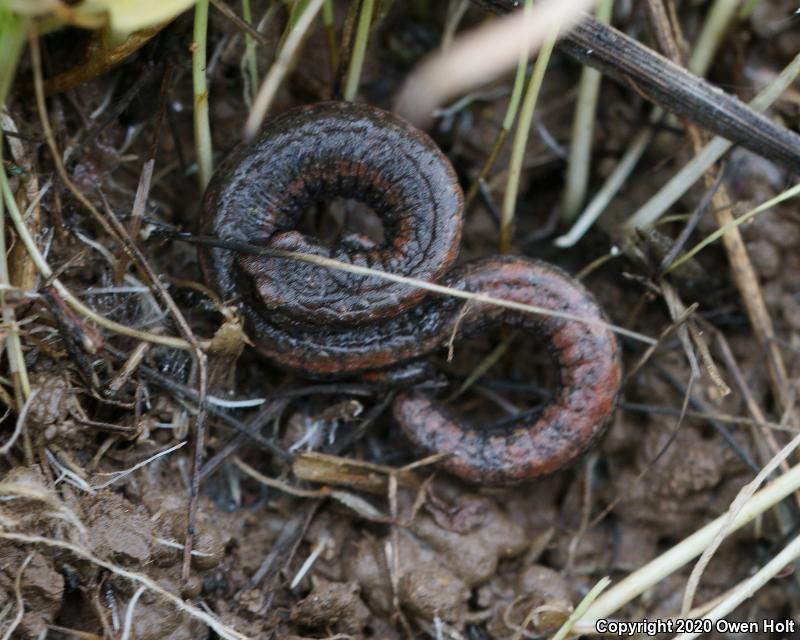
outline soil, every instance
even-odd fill
[[[761,429],[723,416],[751,418],[745,396],[719,346],[726,341],[752,400],[773,424],[784,417],[768,375],[766,351],[755,335],[718,242],[699,254],[691,270],[665,278],[686,306],[699,301],[696,322],[731,393],[724,396],[703,362],[695,381],[680,338],[671,332],[639,367],[647,345],[622,340],[627,377],[612,425],[602,442],[573,467],[532,484],[502,489],[466,485],[429,464],[398,472],[418,458],[386,411],[388,391],[356,381],[307,380],[284,373],[255,353],[230,301],[220,301],[202,285],[194,247],[157,233],[162,228],[196,231],[200,199],[192,140],[191,13],[177,18],[123,64],[47,100],[56,140],[73,183],[101,211],[111,210],[134,231],[130,216],[145,161],[156,156],[154,175],[136,241],[197,336],[215,336],[207,357],[212,410],[206,424],[192,561],[187,579],[181,571],[196,428],[194,397],[199,373],[190,353],[108,332],[54,303],[9,227],[12,279],[28,295],[4,298],[16,313],[32,390],[22,437],[0,462],[0,527],[25,537],[0,542],[0,632],[22,611],[14,639],[111,638],[188,640],[218,637],[203,621],[119,571],[143,576],[250,638],[451,638],[504,640],[550,636],[603,575],[618,581],[720,514],[770,457]],[[3,150],[19,207],[41,211],[26,218],[57,276],[99,316],[152,333],[179,336],[180,329],[116,244],[57,177],[32,96],[30,56],[26,53],[7,111],[19,130],[18,147]],[[572,249],[556,249],[551,241],[566,229],[555,218],[561,199],[580,67],[556,53],[545,80],[524,162],[514,252],[546,259],[575,274],[616,247],[614,228],[691,156],[690,144],[677,126],[660,134],[602,222]],[[741,229],[796,393],[800,336],[800,214],[791,200],[755,218]],[[766,0],[729,31],[710,73],[714,82],[747,100],[800,50],[794,2]],[[396,2],[373,30],[357,99],[387,108],[412,68],[441,42],[446,2]],[[654,264],[623,250],[583,279],[615,323],[656,338],[672,324]],[[216,163],[237,143],[250,107],[241,63],[245,44],[236,26],[212,7],[208,67],[211,123]],[[533,341],[520,340],[486,373],[459,410],[480,420],[536,405],[552,383],[549,359]],[[455,165],[465,190],[475,178],[497,136],[512,83],[510,75],[481,90],[465,107],[447,110],[431,133]],[[707,603],[754,573],[797,533],[797,505],[786,502],[782,518],[767,517],[728,538],[704,572],[694,603]],[[651,109],[629,88],[603,81],[594,139],[591,193],[603,184]],[[271,110],[332,98],[335,85],[324,30],[316,26]],[[784,168],[737,149],[725,158],[725,184],[739,214],[784,190],[791,180]],[[497,254],[498,223],[509,153],[508,144],[491,174],[487,194],[468,209],[461,258]],[[800,619],[800,587],[792,566],[730,615],[732,620]],[[665,579],[615,615],[631,620],[672,616],[679,610],[691,564]],[[41,38],[46,78],[78,66],[87,35],[69,28]],[[500,337],[490,336],[435,364],[455,389]],[[271,65],[288,16],[280,6],[263,30],[267,43],[256,50],[262,76]],[[618,3],[613,24],[653,46],[639,3]],[[795,131],[800,127],[800,102],[796,88],[778,101],[769,115]],[[708,3],[678,3],[687,41],[693,41]],[[694,211],[705,191],[695,187],[671,210],[677,216]],[[709,212],[689,239],[690,247],[718,227]],[[676,217],[656,230],[669,240],[681,233],[686,217]],[[90,557],[29,539],[37,536],[87,549]],[[14,400],[13,377],[3,359],[3,402]],[[487,15],[470,4],[461,29],[481,24]],[[12,437],[18,414],[10,410],[2,421],[2,442]],[[335,1],[335,25],[340,38],[349,2]],[[253,0],[253,15],[262,16],[271,2]],[[230,408],[226,402],[255,398],[264,403]],[[293,473],[290,456],[301,456],[306,471]],[[272,479],[267,486],[253,478],[245,465]],[[340,219],[360,209],[337,202]],[[780,447],[792,434],[771,432]],[[680,418],[688,389],[689,413]]]

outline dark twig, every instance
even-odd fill
[[[718,421],[709,419],[709,422],[714,428],[723,438],[740,459],[756,474],[761,470],[761,466],[754,461],[747,450],[741,446],[730,432],[727,427]],[[668,371],[657,365],[654,365],[660,376],[676,390],[680,393],[686,393],[686,388]],[[697,410],[706,413],[711,413],[712,411],[708,406],[691,393],[689,396],[689,404]]]
[[[726,338],[721,331],[714,331],[714,335],[717,349],[744,401],[750,415],[762,425],[766,422],[766,417],[751,391]],[[763,453],[763,463],[765,464],[782,449],[783,445],[778,442],[771,430],[759,426],[759,432],[767,446],[768,451]],[[784,460],[780,466],[785,473],[790,469],[789,463]],[[800,506],[800,495],[796,495],[795,499]]]
[[[796,172],[800,172],[800,135],[776,124],[735,97],[724,92],[620,31],[588,16],[560,39],[558,47],[562,52],[620,82],[666,110]],[[522,5],[518,0],[479,0],[479,4],[499,13],[505,13]]]
[[[659,49],[666,57],[675,62],[685,66],[685,62],[683,52],[678,43],[678,35],[673,28],[667,8],[661,0],[646,0],[645,5],[647,12],[649,24],[655,40]]]
[[[292,456],[277,445],[273,441],[250,429],[247,425],[236,419],[227,412],[212,405],[207,405],[207,411],[223,423],[243,434],[285,462],[291,462]],[[180,398],[197,406],[199,395],[196,390],[181,384],[161,374],[148,366],[140,364],[137,370],[142,376],[157,385],[169,391]],[[126,354],[106,345],[104,350],[121,361],[126,361]]]
[[[380,417],[393,400],[395,395],[395,391],[389,391],[382,400],[370,408],[366,415],[352,431],[343,437],[338,439],[332,446],[328,448],[328,452],[338,455],[347,450],[362,438],[371,425]]]
[[[199,496],[199,474],[203,453],[207,412],[206,396],[208,383],[207,357],[201,348],[182,312],[173,299],[144,255],[130,235],[128,230],[122,223],[109,206],[106,212],[106,216],[125,252],[133,261],[149,286],[169,311],[183,336],[191,346],[195,364],[198,372],[198,396],[197,401],[198,409],[195,418],[195,437],[189,500],[187,533],[184,548],[182,571],[183,581],[188,580],[191,563],[191,553],[194,540],[196,518]]]
[[[245,32],[263,46],[267,46],[269,42],[266,37],[240,17],[222,0],[210,0],[211,4],[236,26],[240,30]]]
[[[585,529],[592,529],[598,525],[624,498],[631,494],[633,490],[659,461],[672,445],[676,438],[685,419],[693,385],[695,380],[694,374],[690,375],[688,383],[684,393],[684,397],[681,409],[677,416],[677,419],[665,442],[659,450],[643,467],[631,483],[624,487],[594,519]]]
[[[109,207],[104,216],[76,186],[66,171],[56,144],[45,102],[38,34],[32,29],[29,38],[33,62],[36,99],[42,125],[58,174],[73,195],[111,237],[118,241],[149,287],[170,313],[184,338],[189,343],[199,375],[198,411],[195,420],[195,442],[190,491],[187,533],[185,542],[181,577],[186,581],[189,573],[199,492],[199,468],[202,457],[206,417],[207,359],[183,314],[170,295],[142,251],[133,240],[125,227]]]
[[[150,190],[164,117],[168,109],[167,103],[170,83],[172,76],[172,64],[166,63],[160,87],[159,105],[154,125],[153,134],[149,155],[143,165],[137,190],[131,212],[129,224],[129,233],[131,238],[138,237]],[[118,261],[115,270],[115,282],[121,281],[127,269],[129,262],[128,258],[124,253]]]
[[[256,414],[249,418],[244,424],[250,432],[260,434],[266,424],[278,416],[289,403],[289,399],[277,399],[265,403]],[[205,462],[200,472],[200,481],[204,480],[209,476],[230,456],[234,454],[244,443],[247,437],[244,433],[239,433],[234,439],[227,443],[224,447]]]
[[[343,88],[345,75],[348,67],[355,35],[355,27],[359,9],[361,5],[360,0],[351,0],[342,29],[342,40],[339,52],[339,62],[337,70],[334,77],[332,92],[334,99],[341,99]]]
[[[659,267],[660,276],[667,271],[686,243],[692,233],[710,208],[714,197],[723,181],[725,174],[725,166],[723,165],[718,172],[711,189],[707,189],[702,199],[681,231],[677,238],[663,258]]]
[[[272,582],[279,574],[281,569],[285,567],[291,559],[305,532],[320,504],[321,500],[311,500],[307,499],[302,502],[294,504],[297,508],[293,510],[293,514],[290,519],[286,521],[278,538],[275,542],[270,552],[250,580],[250,587],[254,588],[260,585],[263,580],[268,580],[263,590],[270,592],[274,590]],[[282,557],[285,561],[281,562]]]
[[[124,112],[141,92],[155,70],[155,64],[146,64],[142,71],[118,99],[115,103],[91,129],[85,129],[76,136],[72,148],[67,152],[70,158],[80,158],[85,145],[95,143],[102,132]]]

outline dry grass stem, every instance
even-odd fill
[[[763,411],[751,392],[749,385],[736,360],[726,339],[720,332],[716,332],[716,341],[720,354],[728,369],[739,392],[743,398],[748,411],[754,420],[753,424],[759,428],[753,430],[753,436],[763,463],[766,464],[771,457],[776,456],[781,447],[772,431],[772,427],[766,428],[769,424]],[[781,468],[784,473],[790,469],[787,461],[782,461]],[[796,433],[799,427],[793,424],[789,431]],[[795,495],[795,501],[800,507],[800,495]]]
[[[693,599],[703,573],[714,554],[725,539],[733,530],[733,524],[738,514],[762,484],[789,456],[800,444],[800,433],[765,465],[753,480],[742,488],[730,505],[722,523],[714,538],[706,548],[691,572],[684,594],[681,610],[681,616],[685,615],[692,607]]]
[[[132,626],[133,626],[133,615],[141,595],[146,591],[146,586],[140,586],[131,598],[127,605],[122,633],[119,640],[129,640]]]
[[[563,201],[562,218],[567,221],[572,220],[579,212],[587,193],[590,175],[596,109],[602,76],[597,70],[584,66],[581,72],[571,132],[571,139]],[[595,14],[599,22],[610,23],[614,0],[599,0]]]
[[[711,200],[720,230],[711,236],[721,235],[731,268],[731,275],[747,310],[748,317],[758,340],[767,350],[771,388],[782,410],[789,406],[787,372],[781,351],[777,343],[773,323],[766,305],[759,280],[751,261],[737,222],[731,210],[731,199],[724,184],[718,184],[713,173],[705,171],[710,165],[703,168],[706,189],[713,192]],[[800,73],[800,53],[776,79],[750,103],[756,111],[763,111],[775,100]],[[640,213],[650,205],[646,205],[626,222],[628,229],[653,223],[665,211],[654,207],[650,213]],[[705,137],[696,125],[688,124],[687,131],[696,155],[702,155],[712,145],[705,145]],[[677,52],[680,48],[671,40],[676,37],[672,30],[680,28],[675,22],[664,34],[664,38],[670,42],[665,46]],[[777,198],[793,197],[795,189],[791,189]],[[673,269],[689,258],[683,257],[672,264]],[[688,189],[691,183],[682,185],[681,193]],[[800,192],[800,184],[795,188]]]
[[[213,155],[209,111],[209,98],[206,75],[207,55],[207,31],[209,7],[209,0],[197,0],[194,11],[194,25],[192,49],[192,66],[194,110],[193,120],[199,184],[201,191],[205,190],[213,172]]]
[[[563,640],[572,634],[573,628],[590,607],[596,600],[608,587],[611,583],[611,579],[606,576],[598,581],[581,601],[569,617],[554,635],[551,640]]]
[[[256,96],[244,127],[244,138],[248,140],[254,137],[266,117],[278,88],[289,70],[291,62],[301,45],[313,21],[320,10],[325,0],[311,0],[306,8],[291,30],[286,39],[278,57],[264,78]]]
[[[625,153],[601,188],[595,195],[567,232],[553,241],[558,248],[569,248],[575,245],[584,236],[606,209],[616,195],[624,186],[655,135],[653,127],[649,126],[640,130],[636,135]],[[650,122],[655,125],[664,114],[660,109],[655,109]]]
[[[243,461],[237,456],[232,456],[231,461],[244,473],[260,483],[293,496],[303,498],[326,498],[330,496],[330,491],[326,489],[312,490],[301,489],[293,486],[281,481],[264,475]]]
[[[703,527],[625,578],[600,596],[575,626],[575,631],[583,633],[593,631],[596,620],[610,616],[648,589],[679,569],[694,558],[700,555],[712,542],[720,530],[727,527],[729,533],[738,530],[800,488],[800,465],[795,465],[745,502],[737,512],[732,522],[728,523],[728,515],[724,514]]]
[[[181,448],[187,444],[186,440],[181,442],[155,454],[143,461],[127,469],[108,474],[102,473],[97,475],[110,475],[113,477],[102,483],[93,486],[93,490],[100,490],[108,487],[131,474],[150,463]]]
[[[15,616],[2,638],[2,640],[10,640],[24,616],[24,602],[21,587],[21,583],[24,572],[33,557],[33,553],[29,553],[23,562],[15,577],[14,584],[14,593],[17,609]]]
[[[754,575],[741,583],[720,603],[702,618],[716,621],[727,615],[752,596],[760,589],[781,572],[800,557],[800,536],[796,536],[780,553],[775,556]],[[700,635],[699,633],[685,633],[677,636],[673,640],[692,640]]]
[[[85,538],[88,534],[86,527],[76,514],[63,503],[54,491],[40,484],[29,483],[24,481],[16,481],[12,482],[0,482],[0,494],[7,500],[20,499],[40,502],[48,506],[52,511],[48,512],[48,517],[55,517],[71,524],[79,534]]]
[[[176,607],[180,611],[204,623],[225,640],[252,640],[248,637],[221,622],[218,618],[187,602],[178,596],[171,593],[147,576],[126,569],[104,560],[96,556],[88,550],[68,542],[45,537],[5,531],[0,531],[0,539],[27,545],[44,545],[51,548],[67,551],[82,559],[141,586],[165,599]]]
[[[633,214],[625,223],[627,229],[650,227],[710,168],[730,149],[732,143],[721,137],[715,137],[701,149],[697,149],[693,158],[688,162],[652,197]],[[798,54],[767,87],[762,90],[748,105],[756,111],[763,112],[777,100],[795,81],[800,73],[800,54]]]
[[[32,404],[35,400],[40,390],[35,387],[28,396],[17,417],[14,430],[7,442],[0,447],[0,455],[6,455],[10,452],[20,435],[24,430],[27,419],[28,413]]]
[[[560,318],[567,320],[600,326],[619,334],[649,345],[656,344],[654,339],[635,331],[594,318],[587,318],[569,313],[503,299],[479,293],[473,293],[417,279],[347,263],[317,255],[278,250],[266,250],[262,247],[245,243],[234,243],[240,250],[258,254],[268,254],[275,257],[298,260],[319,266],[406,284],[440,294],[466,300],[498,306],[518,311]],[[221,244],[216,240],[198,236],[192,239],[200,243],[210,240],[209,244]]]
[[[54,277],[54,273],[36,244],[28,229],[18,208],[11,192],[7,177],[4,171],[0,171],[0,186],[3,192],[3,198],[7,206],[9,215],[21,241],[25,246],[43,278],[50,281],[51,285],[71,308],[79,314],[101,326],[113,332],[145,341],[185,350],[192,348],[189,342],[180,338],[161,335],[135,329],[108,319],[92,310],[75,297],[59,279]]]
[[[551,24],[551,32],[546,35],[533,68],[520,111],[519,119],[512,144],[507,180],[501,213],[499,249],[500,253],[507,253],[511,251],[514,222],[523,162],[536,106],[543,81],[559,32],[559,24]],[[525,17],[534,10],[530,4],[526,4],[524,11]]]
[[[543,0],[531,12],[513,13],[457,37],[447,51],[434,54],[408,77],[396,101],[395,111],[413,124],[425,128],[430,122],[437,108],[455,96],[465,93],[498,77],[517,65],[521,50],[526,48],[530,54],[535,53],[554,29],[566,31],[582,17],[584,12],[594,4],[594,0]]]

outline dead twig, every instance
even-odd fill
[[[21,621],[24,615],[24,601],[22,596],[21,583],[24,572],[33,557],[33,551],[26,556],[16,575],[14,582],[14,593],[17,605],[17,613],[3,636],[2,640],[10,640]]]
[[[135,264],[149,286],[171,314],[184,338],[190,346],[199,376],[198,387],[198,410],[195,420],[195,443],[192,466],[192,479],[190,485],[187,532],[182,569],[182,578],[187,581],[190,569],[192,544],[194,540],[196,515],[199,493],[199,475],[202,459],[207,412],[205,399],[208,381],[207,358],[180,309],[167,291],[147,259],[112,210],[108,208],[105,217],[100,213],[70,179],[62,162],[55,141],[45,104],[38,36],[35,31],[31,31],[29,39],[32,54],[36,99],[42,126],[57,172],[74,197],[84,206],[109,234],[121,244],[125,253]]]
[[[495,305],[527,313],[538,314],[601,326],[616,333],[647,344],[655,344],[654,339],[626,328],[597,319],[579,316],[569,313],[516,302],[495,297],[480,293],[474,293],[421,280],[344,262],[316,255],[272,249],[259,245],[237,241],[224,240],[211,236],[195,235],[179,233],[169,233],[175,239],[201,245],[219,247],[256,255],[264,255],[301,261],[320,266],[352,273],[376,277],[413,286],[436,293],[471,301]]]
[[[27,545],[44,545],[51,548],[66,551],[84,560],[141,586],[171,603],[178,610],[202,622],[215,631],[222,638],[226,640],[252,640],[223,623],[219,619],[203,610],[185,601],[178,596],[170,592],[147,576],[124,568],[99,558],[86,549],[66,541],[45,537],[0,530],[0,539]]]
[[[240,30],[248,35],[258,42],[261,46],[267,46],[270,44],[268,39],[256,29],[249,24],[244,20],[223,0],[210,0],[211,4],[218,10]]]
[[[774,341],[775,335],[773,323],[766,306],[759,282],[738,227],[733,227],[722,237],[731,267],[731,275],[738,289],[759,342],[767,347],[771,386],[781,407],[785,409],[788,404],[788,382],[787,371],[779,347]],[[704,177],[707,191],[712,194],[711,200],[718,225],[722,227],[730,224],[734,219],[731,207],[731,200],[724,184],[719,184],[716,176],[708,171]],[[687,130],[696,153],[703,149],[705,140],[702,132],[695,125],[688,125]],[[676,23],[671,25],[671,29],[664,32],[667,39],[679,32],[679,27]],[[749,125],[755,134],[760,135],[760,126],[754,121]],[[674,42],[669,45],[670,51],[679,51],[678,45]],[[795,143],[795,153],[800,148],[800,144]],[[721,117],[718,113],[713,117]],[[680,59],[673,62],[681,63]]]

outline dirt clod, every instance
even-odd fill
[[[19,628],[19,638],[36,638],[46,631],[47,625],[53,622],[61,607],[64,593],[64,579],[54,566],[53,560],[37,552],[3,543],[0,547],[0,595],[0,606],[7,606],[16,613],[15,583],[21,570],[20,593],[23,602],[24,612]]]
[[[135,506],[118,494],[109,492],[104,492],[86,500],[86,521],[93,550],[96,555],[126,565],[142,566],[150,562],[153,531],[152,523],[143,510]]]
[[[369,617],[369,611],[359,596],[360,587],[353,582],[341,583],[330,582],[323,579],[316,580],[311,593],[297,603],[291,611],[291,619],[306,627],[315,628],[328,628],[345,633],[360,633],[365,625]]]

